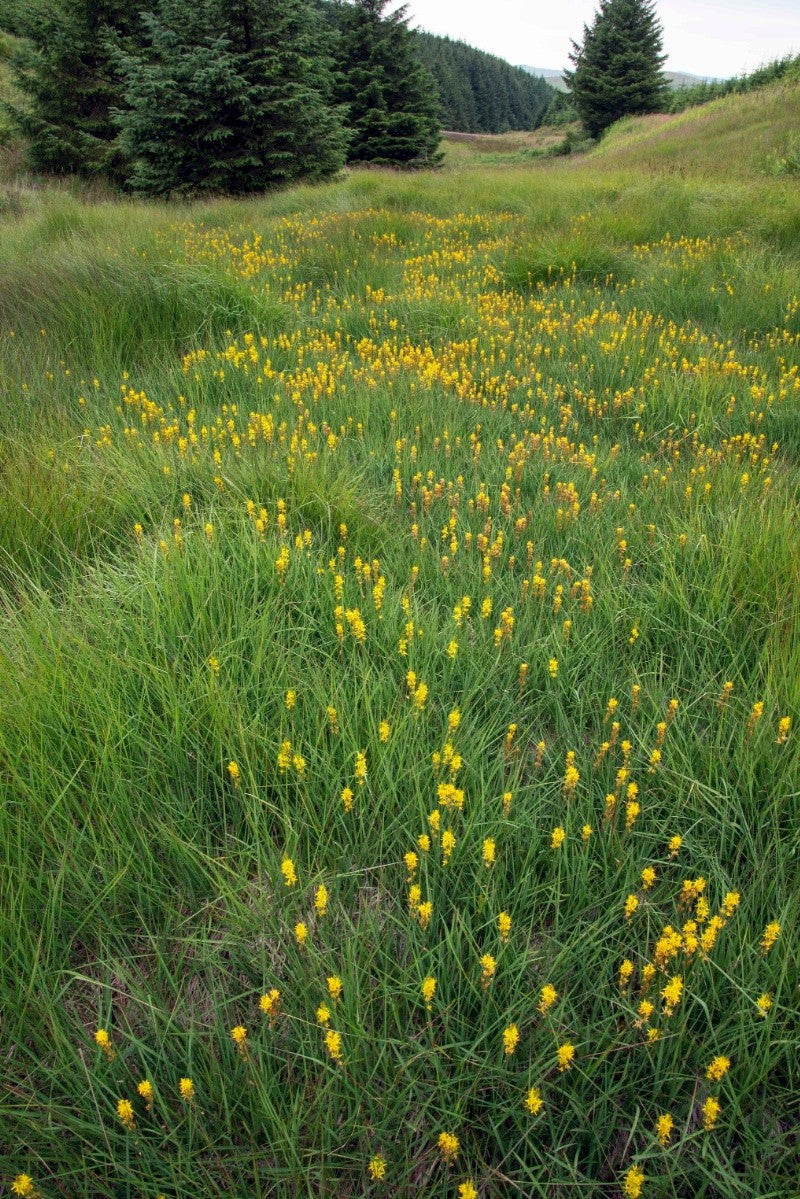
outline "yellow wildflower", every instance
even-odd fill
[[[120,1099],[117,1103],[117,1113],[120,1120],[128,1131],[130,1131],[136,1128],[132,1103],[127,1099]]]
[[[179,1089],[182,1099],[187,1102],[192,1102],[195,1097],[195,1090],[192,1078],[184,1077],[179,1080]]]
[[[557,991],[552,985],[548,983],[541,988],[540,995],[540,1001],[538,1005],[538,1009],[541,1014],[546,1014],[556,1001],[558,997]]]
[[[13,1194],[22,1197],[22,1199],[34,1199],[34,1197],[39,1195],[34,1186],[33,1179],[25,1173],[21,1173],[15,1177],[11,1184],[11,1190]]]
[[[289,888],[297,884],[297,877],[295,867],[293,862],[288,856],[283,859],[281,866],[281,872],[283,876],[286,887]]]
[[[353,792],[350,787],[346,786],[341,790],[341,800],[346,813],[352,809],[354,796]]]
[[[439,1134],[437,1142],[438,1147],[443,1161],[449,1164],[455,1161],[459,1148],[459,1142],[458,1138],[455,1134],[444,1131]]]
[[[633,914],[637,909],[639,905],[639,900],[635,894],[629,894],[625,902],[624,911],[626,920],[630,920]]]
[[[450,828],[444,830],[441,841],[443,866],[447,866],[449,862],[456,844],[456,839]]]
[[[306,923],[302,921],[298,921],[294,927],[294,932],[297,943],[300,948],[304,946],[308,936],[308,928]]]
[[[702,1108],[704,1125],[704,1129],[707,1131],[713,1130],[721,1110],[721,1106],[717,1099],[713,1097],[708,1097],[704,1103]]]
[[[556,826],[553,830],[551,837],[551,848],[555,850],[560,849],[564,842],[566,835],[564,828],[560,826]]]
[[[326,915],[329,898],[329,895],[325,884],[321,884],[316,888],[315,895],[315,907],[320,919]]]
[[[486,838],[483,843],[483,860],[486,867],[491,868],[495,862],[496,847],[495,842],[492,838]]]
[[[662,990],[661,995],[664,1002],[664,1014],[668,1017],[672,1015],[675,1009],[681,1001],[684,984],[680,976],[673,976]]]
[[[359,751],[356,755],[356,760],[354,772],[354,776],[357,783],[360,787],[364,784],[367,774],[367,760],[366,755],[363,751]]]
[[[774,921],[767,924],[762,937],[761,943],[761,951],[764,955],[768,953],[774,945],[780,935],[781,929],[780,922]]]
[[[497,920],[498,928],[502,942],[506,942],[509,936],[512,924],[512,920],[510,915],[507,911],[503,911],[498,914]]]
[[[469,1179],[459,1185],[458,1190],[458,1199],[478,1199],[478,1192],[475,1187],[474,1183],[472,1179]]]
[[[564,1072],[571,1068],[575,1055],[575,1049],[573,1045],[567,1042],[559,1046],[557,1052],[557,1058],[560,1072]]]
[[[641,874],[642,886],[644,890],[649,890],[654,884],[656,880],[656,870],[652,867],[645,867]]]
[[[385,1176],[387,1164],[384,1158],[377,1153],[370,1161],[368,1167],[370,1178],[376,1181],[382,1180]]]
[[[769,993],[765,992],[760,995],[756,1002],[756,1005],[761,1015],[765,1017],[773,1005],[773,999]]]
[[[149,1105],[153,1098],[153,1088],[152,1084],[149,1080],[145,1079],[137,1083],[137,1092]]]
[[[525,1105],[532,1116],[538,1115],[544,1105],[540,1090],[534,1087],[529,1089],[525,1098]]]
[[[240,769],[236,761],[231,760],[228,764],[227,769],[230,779],[235,787],[240,785],[240,777],[241,779]]]
[[[672,1115],[668,1113],[659,1115],[656,1121],[656,1133],[660,1144],[664,1146],[668,1144],[673,1130],[674,1122]]]
[[[334,1001],[338,1001],[341,997],[343,992],[343,985],[340,976],[327,976],[327,986],[329,993]]]
[[[645,1179],[643,1171],[635,1166],[631,1166],[624,1175],[623,1188],[623,1192],[627,1199],[639,1199]]]
[[[720,1081],[730,1068],[731,1063],[729,1058],[725,1056],[720,1055],[713,1058],[706,1070],[706,1079],[713,1081]]]
[[[629,984],[634,971],[634,964],[632,960],[625,958],[621,964],[619,970],[619,984],[620,990],[625,991]]]
[[[437,984],[437,980],[432,976],[427,976],[423,981],[421,985],[421,992],[427,1008],[430,1012]]]
[[[280,1002],[280,991],[276,988],[272,988],[260,997],[259,1005],[262,1012],[272,1018],[278,1013]]]
[[[247,1057],[247,1030],[245,1026],[241,1025],[237,1025],[231,1029],[231,1036],[239,1052],[243,1057]]]
[[[328,1026],[331,1016],[331,1011],[325,1003],[321,1003],[316,1010],[316,1019],[318,1023],[324,1027]]]
[[[112,1061],[116,1055],[109,1033],[106,1029],[100,1028],[95,1033],[95,1041],[109,1061]]]
[[[503,1030],[503,1038],[504,1054],[507,1056],[513,1055],[518,1044],[520,1035],[517,1025],[512,1023]]]
[[[488,987],[495,972],[496,968],[496,960],[489,954],[484,954],[479,961],[482,969],[481,980],[484,990]]]
[[[341,1034],[335,1031],[330,1029],[326,1032],[325,1041],[325,1047],[332,1061],[339,1065],[343,1064],[342,1057]]]

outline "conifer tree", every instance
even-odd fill
[[[407,25],[407,6],[403,6],[384,16],[389,0],[357,0],[342,7],[340,21],[341,36],[337,58],[339,75],[338,98],[348,106],[351,139],[349,161],[393,165],[431,166],[442,159],[438,150],[440,131],[436,88],[432,77],[420,60],[412,34]]]
[[[127,0],[54,0],[44,3],[34,1],[14,6],[13,32],[21,38],[10,61],[15,88],[23,97],[22,103],[8,107],[15,129],[26,139],[28,160],[33,169],[55,173],[104,174],[119,178],[122,168],[109,109],[121,99],[122,83],[112,63],[112,47],[125,44],[137,21]]]
[[[574,105],[589,136],[596,137],[622,116],[644,114],[661,110],[667,101],[668,84],[661,70],[666,57],[662,52],[662,31],[656,15],[654,0],[601,0],[591,26],[585,26],[582,44],[574,43],[570,57],[575,69],[565,74]]]
[[[156,12],[143,15],[145,34],[141,50],[119,54],[119,65],[125,81],[124,102],[115,114],[122,148],[130,162],[130,185],[136,190],[159,195],[182,194],[201,191],[243,194],[304,178],[320,179],[338,170],[344,162],[347,139],[340,112],[331,102],[332,81],[316,15],[300,0],[272,0],[267,4],[244,0],[161,0]]]

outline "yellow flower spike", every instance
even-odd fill
[[[457,1194],[459,1199],[478,1199],[478,1192],[475,1187],[473,1179],[471,1177],[459,1185]]]
[[[486,838],[483,843],[483,858],[484,864],[487,868],[491,868],[495,864],[496,856],[496,848],[495,841],[491,838]]]
[[[498,930],[503,943],[507,942],[509,937],[512,925],[512,920],[510,914],[505,911],[501,911],[498,915],[497,920]]]
[[[773,1000],[768,991],[760,995],[756,1002],[756,1006],[761,1016],[766,1017],[773,1005]]]
[[[670,859],[676,858],[682,846],[682,838],[678,833],[670,838],[668,845],[668,851]]]
[[[772,948],[780,935],[781,929],[780,922],[774,921],[767,924],[762,937],[760,945],[762,955],[766,955]]]
[[[100,1028],[95,1033],[95,1041],[109,1061],[113,1061],[116,1055],[116,1052],[111,1042],[110,1035],[106,1029]]]
[[[14,1195],[21,1197],[21,1199],[35,1199],[39,1196],[39,1192],[35,1188],[32,1177],[25,1173],[21,1173],[14,1178],[11,1184],[11,1190]]]
[[[619,984],[620,990],[624,992],[629,985],[634,971],[634,964],[631,960],[626,958],[621,964],[619,970]]]
[[[549,674],[552,679],[556,679],[558,674],[558,660],[555,658],[550,658],[548,665]]]
[[[315,1014],[317,1022],[323,1027],[327,1027],[331,1018],[331,1011],[325,1003],[321,1003],[318,1007]]]
[[[528,1091],[525,1097],[525,1106],[532,1116],[537,1116],[545,1105],[540,1090],[535,1087],[531,1087]]]
[[[571,1043],[567,1042],[560,1045],[557,1050],[557,1057],[559,1072],[564,1072],[572,1068],[575,1056],[575,1048]]]
[[[120,1099],[117,1103],[117,1116],[128,1131],[134,1130],[136,1126],[133,1107],[129,1099]]]
[[[442,857],[442,863],[444,867],[448,865],[456,844],[456,839],[450,828],[443,830],[441,839]]]
[[[556,1001],[558,997],[557,990],[549,983],[543,986],[540,991],[540,1001],[537,1006],[539,1011],[542,1015],[546,1014]]]
[[[584,824],[582,827],[581,834],[583,842],[588,842],[592,834],[592,827],[588,824]]]
[[[315,907],[319,918],[326,916],[329,899],[328,891],[325,884],[321,884],[316,888],[315,895]]]
[[[351,788],[346,785],[342,790],[340,796],[345,812],[349,812],[352,810],[354,798],[354,794]]]
[[[565,831],[562,826],[557,826],[553,831],[551,837],[551,848],[557,850],[561,848],[564,842],[566,835]]]
[[[424,931],[428,929],[432,915],[433,909],[432,901],[427,901],[420,904],[417,910],[417,915],[420,925]]]
[[[680,976],[672,976],[661,992],[661,996],[664,1003],[664,1014],[668,1017],[672,1015],[675,1009],[681,1001],[684,987],[683,981]]]
[[[302,921],[298,921],[294,927],[294,933],[297,944],[301,949],[304,947],[308,937],[308,928],[306,923]]]
[[[195,1088],[192,1079],[187,1077],[182,1077],[179,1082],[179,1091],[182,1099],[186,1102],[192,1102],[195,1098]]]
[[[454,1134],[443,1130],[439,1135],[437,1140],[437,1144],[442,1160],[448,1164],[452,1164],[456,1159],[459,1149],[459,1138]]]
[[[384,1179],[386,1172],[387,1162],[380,1154],[376,1154],[370,1161],[368,1165],[368,1170],[370,1178],[374,1181],[380,1181]]]
[[[515,1053],[520,1037],[518,1026],[513,1023],[505,1028],[502,1035],[504,1055],[510,1056]]]
[[[382,744],[388,742],[391,732],[391,728],[390,723],[386,720],[382,720],[379,725],[379,738]]]
[[[637,1166],[631,1166],[626,1172],[623,1179],[623,1193],[627,1199],[639,1199],[642,1193],[642,1188],[646,1177],[643,1171]]]
[[[282,860],[281,866],[281,870],[286,888],[291,888],[297,884],[297,876],[294,864],[291,858],[287,856]]]
[[[296,704],[296,690],[290,689],[286,691],[285,700],[285,706],[287,710],[291,710],[295,708]]]
[[[665,1146],[669,1143],[672,1133],[674,1125],[673,1117],[669,1113],[662,1114],[657,1118],[655,1128],[658,1140],[661,1146]]]
[[[713,1058],[706,1069],[705,1078],[711,1081],[720,1081],[730,1068],[731,1063],[729,1057],[720,1055]]]
[[[508,791],[503,793],[502,802],[502,812],[504,817],[507,817],[510,813],[513,797],[512,792]]]
[[[237,1025],[230,1030],[232,1039],[242,1057],[247,1057],[247,1030],[245,1026],[241,1025]]]
[[[432,1007],[432,1002],[437,986],[437,980],[432,976],[427,976],[423,981],[421,985],[421,991],[427,1010],[430,1011]]]
[[[240,769],[236,761],[232,760],[228,763],[227,770],[228,774],[235,788],[240,785],[241,774]]]
[[[367,760],[365,752],[359,751],[356,755],[356,759],[354,771],[355,782],[362,787],[367,777]]]
[[[496,970],[496,960],[491,954],[484,954],[479,961],[482,969],[481,980],[484,989],[487,989],[491,982]]]
[[[154,1093],[152,1084],[148,1079],[144,1079],[137,1084],[137,1092],[145,1101],[148,1105],[152,1102]]]
[[[641,876],[642,886],[645,891],[651,889],[656,880],[656,870],[652,867],[645,867],[642,871]]]
[[[339,1066],[343,1066],[341,1034],[331,1029],[328,1029],[325,1036],[325,1047],[332,1061]]]
[[[704,1130],[711,1131],[715,1126],[721,1111],[721,1106],[717,1099],[713,1097],[708,1097],[702,1106]]]
[[[326,982],[329,993],[334,1002],[338,1002],[343,993],[343,985],[340,976],[328,976]]]
[[[781,746],[785,744],[788,739],[791,727],[791,718],[789,715],[780,718],[778,726],[778,736],[776,740],[776,745]]]

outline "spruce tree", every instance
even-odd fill
[[[601,0],[591,26],[584,26],[583,44],[574,43],[570,57],[575,70],[565,73],[573,103],[586,130],[591,137],[596,137],[622,116],[644,114],[661,110],[667,102],[668,83],[661,71],[666,56],[662,52],[662,30],[656,15],[654,0]]]
[[[341,36],[337,58],[339,73],[338,97],[348,107],[351,138],[349,161],[393,165],[430,166],[442,160],[439,152],[440,130],[436,88],[432,77],[420,60],[413,37],[407,23],[407,5],[383,16],[390,0],[357,0],[342,7],[340,21]]]
[[[338,170],[344,162],[347,138],[340,113],[331,102],[332,81],[316,15],[300,0],[272,0],[267,4],[246,0],[161,0],[156,12],[143,15],[145,35],[141,50],[120,53],[118,61],[125,83],[123,103],[115,114],[122,148],[130,162],[130,187],[154,195],[222,192],[240,195],[305,178],[320,179]]]
[[[125,43],[137,23],[126,0],[51,0],[47,3],[34,2],[15,6],[13,30],[20,38],[11,60],[14,85],[23,98],[22,103],[8,107],[15,128],[26,140],[28,161],[35,170],[57,173],[104,174],[119,178],[122,170],[114,128],[109,115],[110,108],[121,100],[122,82],[112,62],[113,47]]]

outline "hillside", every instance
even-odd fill
[[[800,81],[775,84],[753,92],[730,95],[675,114],[660,114],[623,120],[612,127],[591,154],[592,160],[616,167],[629,168],[650,173],[679,172],[697,176],[739,177],[772,171],[787,154],[796,153],[800,134]]]
[[[553,88],[548,83],[530,76],[524,69],[512,66],[502,59],[449,38],[418,31],[416,35],[422,59],[435,78],[439,92],[442,124],[445,129],[462,132],[485,133],[530,130],[537,128],[554,96]]]
[[[563,76],[562,71],[549,68],[540,68],[523,64],[518,68],[534,76],[542,78],[551,86],[560,92],[567,92],[568,88]],[[666,71],[664,72],[673,90],[711,82],[718,82],[717,78],[710,76],[699,76],[683,72]]]

